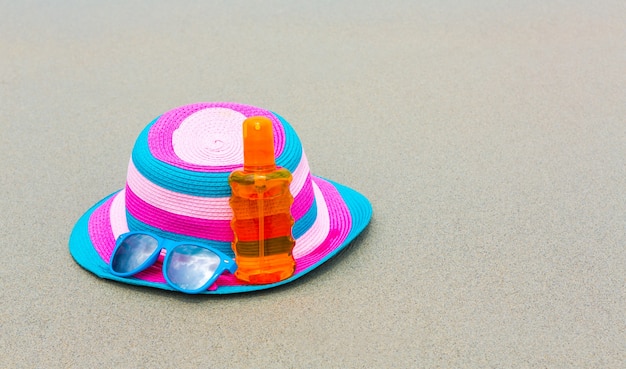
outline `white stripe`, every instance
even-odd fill
[[[311,228],[304,233],[301,237],[297,239],[293,250],[293,254],[296,259],[305,256],[318,247],[325,240],[329,233],[330,227],[330,221],[328,208],[323,195],[318,186],[313,182],[313,189],[317,205],[317,217]],[[125,191],[123,190],[116,194],[112,201],[110,211],[110,220],[112,233],[116,239],[123,233],[129,232],[126,216],[125,205]]]
[[[329,233],[330,227],[330,221],[328,208],[323,195],[321,191],[314,181],[312,182],[315,199],[317,206],[317,216],[314,223],[301,237],[297,239],[293,251],[294,258],[297,259],[308,254],[320,245],[325,240]]]
[[[110,216],[111,230],[116,240],[121,234],[129,232],[126,215],[125,206],[125,190],[121,190],[121,191],[117,193],[112,201],[110,209]]]
[[[155,207],[171,213],[186,216],[202,219],[215,220],[230,220],[232,217],[232,210],[229,204],[229,197],[221,197],[217,198],[196,196],[174,192],[158,186],[147,179],[138,171],[130,159],[127,174],[127,184],[134,193],[145,202]],[[293,179],[289,189],[295,198],[303,187],[309,174],[309,166],[304,154],[301,160],[293,174]]]

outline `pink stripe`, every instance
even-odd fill
[[[229,197],[214,198],[210,197],[201,197],[174,192],[163,188],[151,182],[142,175],[136,168],[131,158],[129,163],[127,175],[127,186],[140,198],[146,203],[155,207],[174,214],[202,219],[225,220],[230,220],[232,217],[232,211],[229,205]]]
[[[316,201],[317,209],[317,217],[312,227],[303,234],[297,241],[293,251],[294,258],[298,259],[300,257],[307,254],[324,240],[329,232],[330,222],[328,210],[324,197],[317,185],[313,183],[312,186]]]
[[[331,183],[319,178],[315,178],[315,182],[323,194],[327,207],[332,208],[332,215],[329,216],[330,220],[330,225],[327,237],[321,244],[307,254],[297,258],[296,273],[306,269],[318,262],[343,243],[347,237],[352,227],[352,219],[348,207],[337,190]]]
[[[276,150],[276,157],[281,156],[285,143],[285,134],[284,129],[279,121],[271,112],[255,107],[246,105],[230,103],[198,103],[177,108],[164,113],[154,124],[150,129],[148,136],[148,143],[151,152],[157,159],[181,168],[204,172],[217,172],[232,171],[237,166],[212,166],[200,165],[186,162],[180,159],[173,150],[172,139],[174,132],[187,117],[201,110],[209,108],[227,108],[242,113],[245,117],[256,116],[265,116],[272,120],[273,124]]]
[[[132,216],[138,220],[151,226],[159,228],[165,231],[224,242],[232,242],[233,235],[229,220],[204,219],[175,214],[163,210],[155,207],[145,202],[134,193],[130,187],[126,187],[126,208]],[[305,214],[304,209],[299,209],[300,217]],[[310,209],[310,204],[306,209]]]
[[[110,210],[113,199],[109,199],[99,207],[91,214],[88,225],[89,236],[96,251],[104,261],[108,263],[111,255],[115,246],[115,238],[111,230],[110,221]]]
[[[225,220],[230,221],[232,214],[228,197],[215,198],[194,196],[175,192],[165,189],[151,182],[141,174],[130,159],[127,174],[127,185],[137,197],[147,204],[166,212],[187,217],[209,220]],[[311,178],[305,157],[294,173],[294,179],[289,189],[293,191],[293,183],[300,187],[295,194],[292,209],[292,215],[296,221],[303,217],[310,208],[313,201],[313,193],[311,189]]]
[[[229,220],[219,220],[203,219],[170,213],[161,209],[155,207],[145,202],[134,193],[131,188],[126,186],[126,207],[129,213],[138,220],[151,226],[156,227],[168,232],[183,234],[195,237],[226,242],[232,242],[233,236]]]
[[[293,217],[296,222],[303,217],[310,209],[313,203],[314,199],[314,194],[312,190],[312,182],[309,177],[309,180],[305,182],[305,185],[300,192],[294,197],[294,201],[291,208],[291,212]]]
[[[298,165],[292,174],[292,181],[290,185],[290,191],[294,197],[299,194],[306,181],[309,180],[310,174],[310,170],[307,158],[303,150],[300,161]]]
[[[122,234],[129,232],[126,216],[125,205],[125,190],[122,190],[115,195],[111,205],[110,214],[110,218],[112,234],[115,240]]]

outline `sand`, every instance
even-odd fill
[[[277,2],[82,2],[4,1],[0,5],[0,114],[0,245],[3,256],[0,271],[0,368],[623,368],[626,358],[626,10],[624,1],[581,2],[499,1]],[[223,297],[183,295],[99,279],[76,264],[68,251],[68,237],[77,219],[97,201],[124,186],[128,161],[136,136],[154,117],[177,106],[202,101],[231,101],[259,106],[282,114],[299,133],[313,173],[346,184],[369,197],[374,209],[372,221],[346,252],[293,284],[266,292]]]

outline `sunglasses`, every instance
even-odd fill
[[[179,291],[190,294],[200,293],[208,289],[226,269],[232,274],[237,268],[235,261],[220,251],[203,244],[194,242],[180,242],[169,240],[147,232],[130,232],[121,235],[116,242],[116,246],[111,256],[109,266],[112,274],[122,277],[128,277],[145,270],[156,262],[162,250],[166,250],[162,269],[165,279],[169,285]]]

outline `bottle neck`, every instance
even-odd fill
[[[275,164],[270,164],[272,165],[265,164],[267,165],[244,165],[243,170],[245,171],[243,172],[256,173],[269,173],[275,171],[277,168]]]

